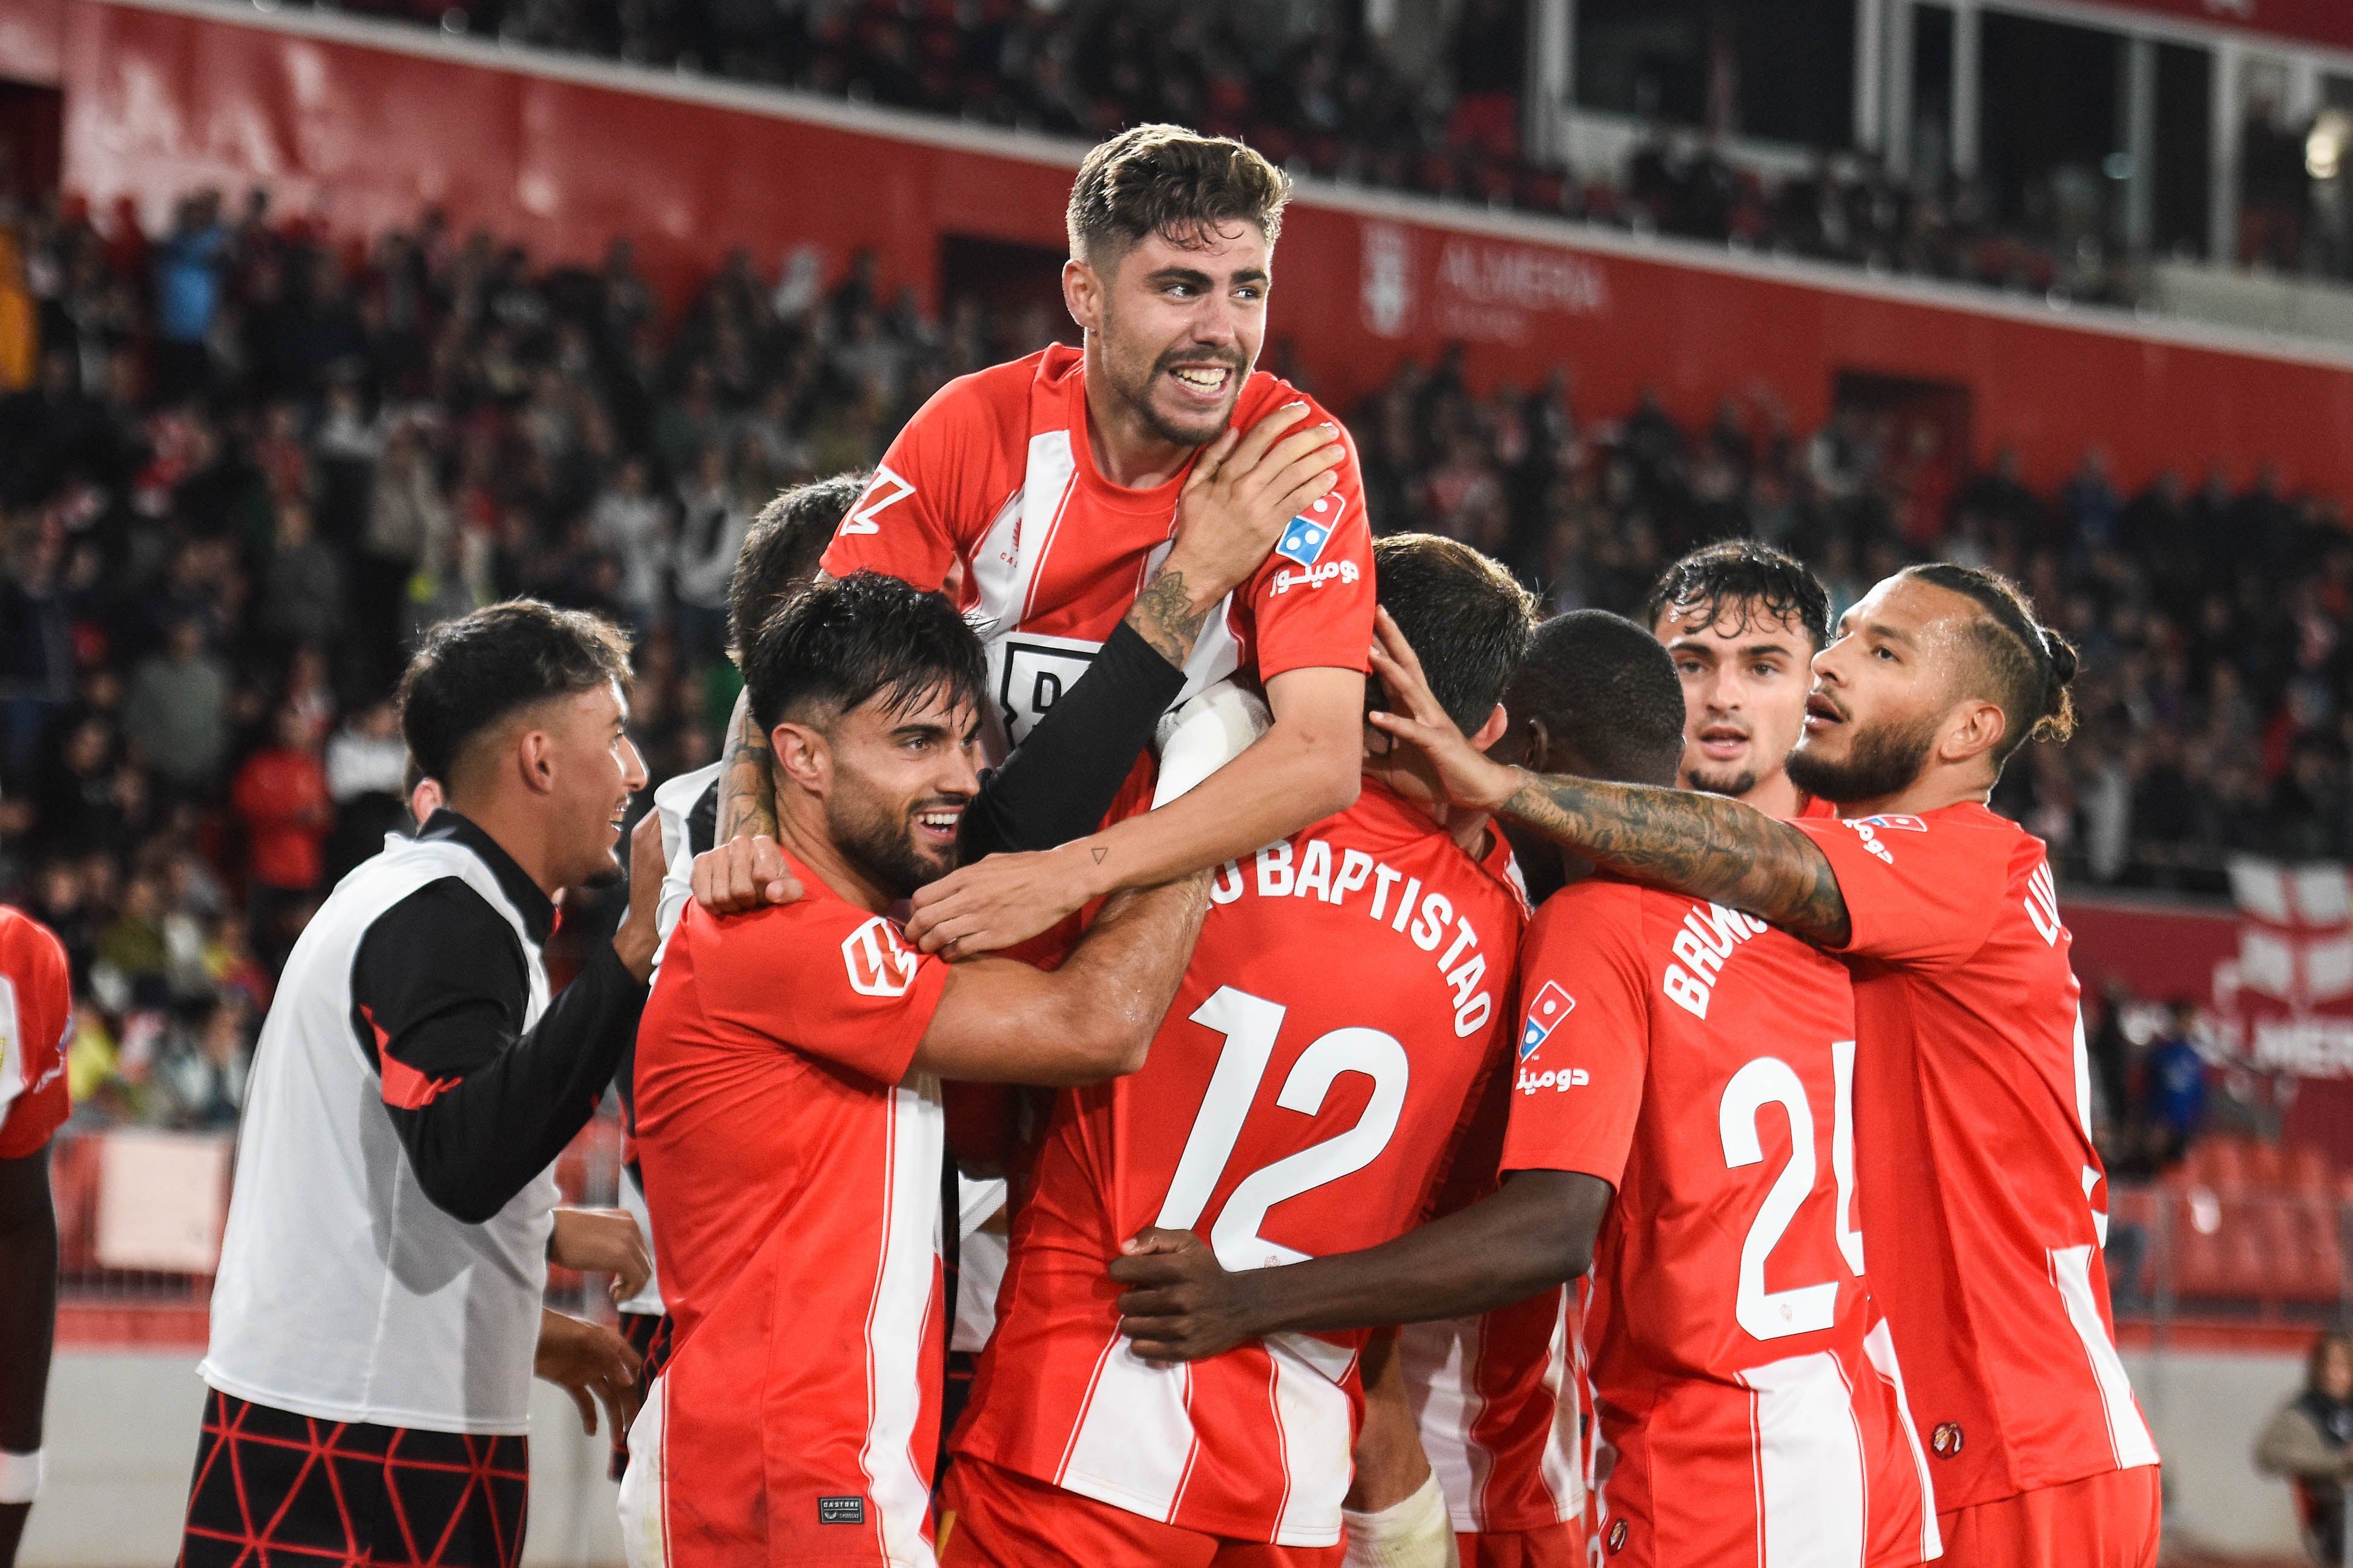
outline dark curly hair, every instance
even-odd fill
[[[1720,541],[1690,552],[1670,565],[1652,586],[1645,605],[1645,623],[1655,635],[1662,617],[1671,609],[1703,612],[1700,627],[1714,627],[1726,614],[1753,616],[1801,626],[1817,652],[1829,641],[1829,596],[1823,584],[1808,567],[1788,554],[1751,539]]]

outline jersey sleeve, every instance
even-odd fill
[[[1959,962],[1978,951],[1988,938],[2006,887],[2015,828],[1936,817],[1894,816],[1849,821],[1832,816],[1798,819],[1788,825],[1816,842],[1831,865],[1852,926],[1842,954],[1927,968]]]
[[[64,1056],[74,1026],[69,969],[60,942],[47,928],[21,916],[14,921],[0,951],[5,955],[7,976],[14,992],[14,1029],[0,1049],[16,1056],[15,1061],[0,1060],[0,1088],[9,1091],[0,1101],[0,1159],[21,1159],[38,1152],[71,1113]]]
[[[1524,941],[1521,957],[1519,1037],[1501,1168],[1576,1171],[1619,1185],[1628,1158],[1646,1076],[1650,1023],[1640,937],[1641,894],[1629,885],[1609,882],[1576,883],[1549,899]]]
[[[708,1016],[887,1084],[902,1081],[941,1001],[950,966],[937,956],[919,953],[905,944],[895,921],[833,901],[818,910],[790,905],[719,919],[746,922],[752,929],[732,935],[726,963],[702,965],[695,974]],[[697,906],[687,913],[690,921],[713,918]]]
[[[1261,679],[1293,669],[1327,666],[1367,672],[1374,622],[1375,596],[1370,532],[1356,447],[1335,418],[1346,453],[1333,489],[1288,524],[1267,560],[1244,587],[1255,626],[1254,658]],[[1310,418],[1332,417],[1319,409],[1311,409]]]
[[[820,563],[826,574],[837,578],[871,569],[931,592],[940,590],[956,562],[969,555],[1006,497],[987,493],[999,416],[992,382],[967,376],[941,388],[911,419],[885,453],[868,489],[845,516]]]

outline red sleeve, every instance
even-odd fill
[[[0,1062],[0,1083],[20,1082],[22,1090],[11,1100],[0,1102],[0,1159],[20,1159],[39,1152],[71,1112],[64,1058],[73,1019],[69,973],[61,944],[49,930],[26,917],[10,915],[1,951],[14,992],[14,1028],[0,1050],[23,1053],[17,1063]]]
[[[1983,825],[1962,817],[1899,816],[1851,821],[1833,817],[1799,819],[1789,824],[1816,842],[1831,863],[1851,921],[1851,935],[1842,953],[1925,967],[1954,963],[1974,954],[1986,942],[2006,888],[2016,827],[1991,816]]]
[[[882,1082],[902,1081],[941,1001],[950,966],[936,956],[920,954],[903,943],[897,922],[828,899],[813,910],[807,901],[725,919],[749,928],[732,932],[725,963],[699,965],[695,976],[707,1015]]]
[[[1368,672],[1375,606],[1371,538],[1356,449],[1344,425],[1339,426],[1346,454],[1334,489],[1297,519],[1245,588],[1255,627],[1254,657],[1261,680],[1287,670],[1324,666]],[[1314,408],[1310,417],[1330,417]]]
[[[864,569],[900,578],[925,590],[938,590],[959,557],[967,557],[1008,495],[990,494],[1001,409],[996,385],[985,374],[949,383],[920,409],[889,447],[868,489],[849,511],[822,560],[822,570],[837,579]],[[1028,383],[1019,383],[1025,412]]]
[[[1521,1028],[1502,1170],[1539,1169],[1585,1173],[1617,1185],[1623,1173],[1643,1092],[1650,1027],[1641,938],[1641,892],[1627,883],[1590,880],[1564,888],[1541,909],[1522,946],[1520,971]]]

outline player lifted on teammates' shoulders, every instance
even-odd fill
[[[1350,1472],[1360,1336],[1277,1335],[1188,1369],[1147,1366],[1126,1349],[1103,1276],[1127,1237],[1144,1226],[1197,1226],[1230,1267],[1253,1270],[1395,1237],[1420,1214],[1481,1081],[1503,1067],[1509,1041],[1509,974],[1525,908],[1508,878],[1509,853],[1485,819],[1368,779],[1353,806],[1219,868],[1199,946],[1140,1073],[1061,1098],[1013,1234],[1011,1262],[944,1497],[955,1520],[942,1557],[953,1568],[1017,1568],[1054,1561],[1101,1565],[1335,1563]],[[1528,597],[1502,570],[1460,542],[1419,534],[1376,546],[1381,596],[1424,647],[1448,712],[1491,736],[1504,728],[1499,699],[1530,635]]]
[[[1493,1310],[1593,1264],[1583,1331],[1599,1424],[1592,1526],[1602,1560],[1630,1564],[1757,1563],[1767,1568],[1900,1568],[1937,1552],[1924,1458],[1905,1415],[1893,1348],[1862,1277],[1842,1094],[1854,1038],[1852,991],[1841,964],[1744,915],[1634,885],[1563,855],[1566,885],[1539,911],[1520,953],[1518,1033],[1499,1192],[1387,1247],[1240,1279],[1210,1268],[1191,1239],[1148,1234],[1113,1272],[1140,1287],[1121,1300],[1140,1354],[1196,1354],[1239,1333]],[[1588,610],[1547,624],[1519,682],[1549,743],[1532,762],[1579,775],[1664,783],[1683,745],[1683,709],[1668,658],[1630,622]],[[1498,1530],[1462,1538],[1464,1563],[1567,1564],[1563,1531]],[[1409,647],[1386,628],[1384,675],[1409,712],[1430,707]]]
[[[1273,251],[1290,184],[1281,172],[1238,142],[1147,124],[1100,144],[1082,163],[1071,197],[1064,300],[1086,336],[1082,351],[1060,346],[951,382],[902,431],[823,562],[831,575],[871,568],[953,594],[987,645],[992,756],[1017,743],[1082,672],[1146,585],[1198,634],[1187,662],[1186,697],[1229,675],[1262,685],[1274,723],[1249,752],[1185,798],[1048,853],[976,861],[919,893],[908,932],[926,949],[960,952],[1003,947],[1039,932],[1095,898],[1246,855],[1350,804],[1356,795],[1363,687],[1373,609],[1369,536],[1353,447],[1337,423],[1283,381],[1253,368],[1265,335]],[[1295,519],[1261,568],[1232,593],[1153,570],[1179,522],[1198,509],[1260,496],[1277,498]],[[738,725],[720,819],[722,837],[773,830],[758,739]]]
[[[1916,1427],[1927,1436],[1948,1560],[1958,1564],[2136,1568],[2155,1559],[2158,1527],[2158,1456],[2114,1345],[2104,1258],[2105,1173],[2088,1133],[2088,1073],[2065,931],[2042,844],[1985,805],[2004,761],[2031,737],[2068,732],[2075,653],[2006,581],[1980,570],[1935,563],[1888,577],[1842,616],[1837,639],[1817,657],[1805,735],[1788,764],[1796,785],[1837,805],[1839,816],[1783,823],[1735,801],[1504,770],[1468,747],[1436,712],[1379,721],[1430,754],[1456,800],[1522,821],[1622,876],[1758,915],[1844,958],[1857,984],[1856,1170],[1873,1283],[1901,1351]]]

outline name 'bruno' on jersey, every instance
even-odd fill
[[[1508,1061],[1511,977],[1526,912],[1501,841],[1484,862],[1472,859],[1419,808],[1368,779],[1356,805],[1214,874],[1209,911],[1187,973],[1138,1073],[1062,1094],[1036,1167],[1034,1192],[1016,1220],[998,1315],[955,1451],[1145,1516],[1208,1534],[1296,1547],[1336,1543],[1362,1394],[1356,1363],[1363,1334],[1279,1334],[1184,1367],[1147,1366],[1122,1338],[1108,1267],[1126,1239],[1148,1226],[1195,1231],[1230,1269],[1269,1267],[1388,1241],[1419,1221],[1485,1082]]]

